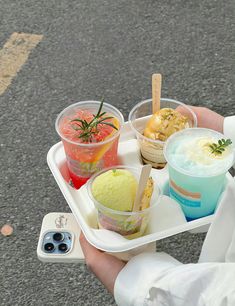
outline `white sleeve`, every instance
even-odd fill
[[[205,262],[220,262],[231,261],[235,262],[235,204],[235,181],[231,180],[228,184],[220,199],[219,207],[216,210],[214,218],[205,238],[202,248],[199,260],[200,263]],[[232,239],[234,234],[234,240]]]
[[[183,265],[167,254],[161,253],[142,254],[131,259],[119,274],[115,283],[114,294],[118,306],[195,306],[223,306],[221,305],[231,306],[235,306],[235,288],[234,284],[235,274],[235,263],[212,263],[190,264]]]
[[[229,117],[225,117],[224,122],[223,131],[226,137],[231,139],[235,147],[235,116],[231,116]]]

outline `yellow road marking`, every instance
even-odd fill
[[[30,34],[24,33],[18,33],[14,32],[10,37],[3,47],[0,51],[0,95],[4,93],[8,86],[11,84],[12,80],[19,71],[21,67],[27,60],[30,53],[42,39],[43,35]]]

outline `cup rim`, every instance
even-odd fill
[[[143,210],[134,212],[133,211],[129,212],[116,210],[109,208],[105,206],[99,202],[93,197],[92,190],[91,191],[92,184],[96,177],[103,173],[113,169],[123,169],[135,171],[139,171],[140,170],[136,167],[127,166],[123,165],[116,165],[118,166],[114,166],[106,168],[105,168],[91,176],[91,178],[87,181],[86,186],[88,194],[90,198],[93,202],[97,209],[100,208],[101,210],[105,210],[110,213],[118,215],[122,215],[129,216],[138,215],[142,213],[145,213],[152,209],[158,205],[162,196],[162,190],[157,183],[154,183],[154,187],[157,186],[158,194],[158,198],[156,202],[154,204]]]
[[[204,128],[200,128],[196,127],[194,128],[190,128],[179,131],[171,135],[167,140],[164,146],[163,150],[164,156],[168,164],[173,168],[179,172],[184,174],[188,176],[195,177],[202,177],[202,178],[218,176],[219,175],[227,172],[232,165],[234,164],[235,160],[235,151],[234,146],[233,146],[231,154],[233,154],[233,161],[232,161],[230,166],[225,168],[227,169],[223,171],[218,171],[214,173],[211,175],[202,175],[192,174],[186,170],[182,169],[176,165],[172,165],[172,163],[170,162],[166,152],[168,146],[170,141],[175,137],[178,135],[188,132],[189,132],[189,130],[199,131],[197,130],[205,131],[209,131],[222,137],[224,137],[224,134],[221,133],[212,129]]]
[[[115,112],[117,112],[121,120],[120,121],[118,117],[118,120],[120,124],[118,131],[115,132],[113,136],[103,141],[102,141],[95,143],[82,143],[76,142],[66,138],[59,130],[59,121],[62,115],[68,110],[76,106],[83,105],[90,103],[97,105],[101,103],[100,101],[92,100],[85,100],[87,101],[82,101],[74,103],[63,109],[57,116],[55,123],[55,128],[57,133],[63,141],[64,140],[72,144],[87,148],[90,147],[97,147],[105,144],[110,142],[119,136],[124,123],[124,119],[123,115],[117,108],[110,104],[105,102],[102,104],[107,107],[108,107]]]
[[[152,98],[150,98],[142,101],[135,105],[130,112],[128,117],[128,121],[132,130],[141,138],[144,139],[144,140],[154,144],[159,144],[159,143],[163,145],[166,141],[157,140],[151,139],[147,137],[142,134],[133,126],[131,118],[132,115],[136,109],[144,104],[149,102],[152,101]],[[161,98],[161,101],[166,101],[173,102],[180,105],[184,107],[192,114],[194,121],[194,127],[198,126],[197,125],[197,117],[196,115],[190,107],[183,103],[179,101],[169,98]],[[152,114],[148,115],[151,116],[151,115]]]

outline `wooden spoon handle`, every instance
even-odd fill
[[[152,166],[150,164],[146,164],[148,165],[143,166],[141,172],[139,182],[135,199],[133,207],[133,211],[139,211],[140,209],[141,200],[143,195],[144,190],[147,184],[147,181],[149,177],[151,170]]]
[[[158,111],[160,110],[160,106],[161,92],[161,86],[162,78],[161,74],[153,74],[152,77],[152,112],[153,114]]]

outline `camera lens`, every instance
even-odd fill
[[[62,244],[59,244],[58,248],[61,252],[65,252],[64,253],[68,251],[68,245],[64,243],[60,243]]]
[[[50,252],[54,251],[54,247],[55,248],[53,243],[47,243],[44,245],[44,249],[46,252]]]
[[[65,240],[64,239],[64,235],[62,233],[58,232],[53,235],[53,239],[58,242]]]

